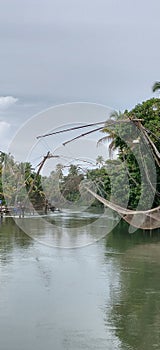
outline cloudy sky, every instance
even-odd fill
[[[0,8],[0,125],[1,150],[5,147],[18,128],[28,118],[46,108],[54,105],[68,102],[83,101],[103,104],[122,111],[127,108],[131,108],[138,103],[153,96],[151,89],[154,82],[160,79],[160,47],[159,43],[160,31],[160,0],[154,0],[44,0],[2,0]]]

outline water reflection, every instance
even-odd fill
[[[106,210],[100,213],[95,214],[86,212],[80,212],[74,213],[69,210],[66,212],[51,215],[47,216],[46,215],[21,218],[22,219],[16,218],[14,219],[17,225],[32,238],[37,241],[48,246],[66,248],[77,248],[91,244],[105,236],[109,232],[110,232],[117,223],[117,218],[113,216],[110,210],[106,209]]]
[[[110,246],[116,249],[117,254],[113,257],[113,264],[117,273],[117,277],[115,282],[111,283],[110,288],[110,303],[111,303],[109,312],[107,307],[105,320],[106,326],[112,326],[115,334],[121,342],[121,348],[126,349],[141,350],[160,349],[160,343],[160,285],[159,271],[160,265],[160,237],[159,233],[156,233],[151,237],[149,233],[138,232],[132,236],[126,233],[126,227],[120,226],[116,228],[106,243],[106,247]]]
[[[6,217],[2,218],[4,219],[1,218],[0,232],[0,261],[4,263],[7,263],[11,257],[11,255],[12,251],[17,249],[18,248],[22,249],[23,252],[23,250],[28,248],[31,243],[31,239],[16,225],[13,219]]]
[[[2,349],[31,350],[53,349],[60,350],[80,350],[84,349],[117,350],[147,350],[160,348],[160,281],[159,277],[160,261],[160,233],[152,234],[139,231],[129,236],[127,224],[119,224],[109,235],[92,245],[79,249],[61,249],[51,248],[41,245],[24,234],[11,218],[4,218],[0,228],[0,336]],[[74,221],[74,230],[67,238],[73,247],[78,240],[92,233],[82,226],[76,227]],[[50,236],[51,232],[48,232],[47,221],[42,228],[36,218],[32,222],[32,228],[36,237]],[[58,236],[58,231],[54,231],[54,238],[62,242],[65,238],[65,224],[61,236]],[[65,221],[72,226],[71,217]]]

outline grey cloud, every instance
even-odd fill
[[[1,32],[0,36],[1,42],[0,65],[1,80],[0,95],[9,94],[23,97],[28,96],[52,101],[56,103],[72,101],[90,101],[108,104],[119,109],[130,107],[151,95],[151,86],[154,80],[158,79],[159,69],[160,50],[158,46],[160,29],[159,16],[160,4],[158,0],[152,1],[132,1],[125,0],[77,1],[66,0],[56,1],[34,1],[6,0],[1,7],[0,20]]]

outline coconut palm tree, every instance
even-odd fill
[[[125,121],[126,118],[125,115],[120,112],[114,111],[110,116],[108,120],[105,123],[105,125],[103,129],[102,128],[102,132],[108,134],[98,140],[98,145],[104,142],[109,142],[109,154],[110,158],[112,156],[112,152],[117,148],[115,144],[116,132],[115,126],[117,125],[118,120]]]

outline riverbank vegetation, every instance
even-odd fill
[[[35,171],[29,162],[25,162],[17,163],[11,154],[0,153],[0,197],[1,203],[5,205],[7,201],[12,205],[19,201],[24,203],[27,193],[33,206],[42,207],[47,199],[52,203],[59,200],[59,191],[66,200],[71,202],[75,202],[80,199],[81,194],[79,188],[81,181],[85,179],[94,183],[96,188],[97,193],[107,199],[111,198],[114,202],[122,205],[128,202],[127,207],[131,209],[137,208],[140,197],[143,198],[143,204],[145,204],[145,200],[149,198],[150,194],[154,192],[153,208],[160,204],[160,166],[158,157],[155,152],[160,152],[160,98],[152,98],[136,106],[130,111],[126,111],[123,113],[113,113],[105,124],[102,130],[102,138],[97,143],[108,142],[110,154],[110,159],[105,159],[101,156],[97,157],[97,166],[93,168],[89,167],[87,171],[83,172],[75,163],[69,165],[67,172],[61,164],[58,164],[56,169],[51,172],[49,176],[43,176]],[[154,184],[152,182],[152,176],[150,147],[149,143],[145,143],[141,134],[141,125],[155,150],[154,164],[157,178]],[[143,145],[143,155],[137,156],[141,153],[140,144],[140,140]],[[96,199],[92,205],[100,205]],[[112,156],[116,149],[116,158]],[[142,184],[142,177],[146,178]]]

